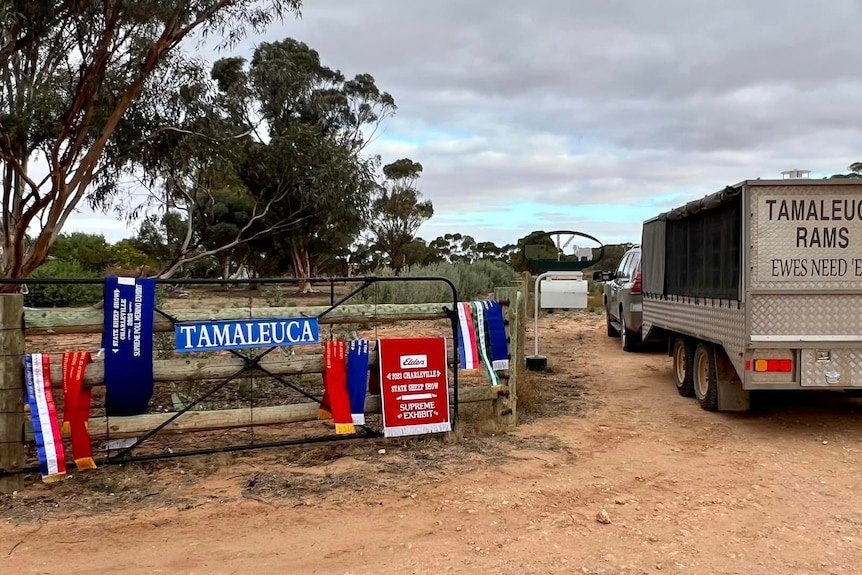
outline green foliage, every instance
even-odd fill
[[[103,295],[103,288],[101,284],[28,284],[28,293],[25,297],[25,305],[29,307],[80,307],[94,304],[101,300]],[[30,278],[36,279],[97,278],[97,274],[87,270],[76,261],[61,261],[57,260],[47,262],[34,271]]]
[[[69,234],[60,234],[51,249],[51,256],[54,260],[70,264],[76,264],[85,274],[79,277],[101,277],[114,266],[123,269],[135,269],[155,263],[154,257],[143,252],[134,239],[124,239],[112,245],[108,243],[102,234],[91,234],[80,232],[73,232]]]
[[[514,254],[517,250],[517,246],[513,244],[507,244],[501,247],[496,246],[493,242],[481,242],[476,244],[475,249],[475,258],[479,260],[489,259],[502,261],[511,265],[511,261]]]
[[[438,263],[426,266],[414,267],[401,277],[442,277],[451,280],[457,289],[459,301],[468,301],[483,299],[497,287],[506,286],[519,279],[517,273],[504,263],[492,261],[480,261],[472,263],[458,262],[453,264],[445,263]],[[368,303],[432,303],[452,301],[451,289],[445,283],[438,281],[404,282],[381,283],[366,290],[362,297]]]
[[[512,266],[518,272],[528,271],[532,274],[536,275],[542,271],[528,263],[526,251],[529,249],[534,252],[537,247],[542,247],[547,248],[550,257],[556,257],[557,251],[556,247],[552,239],[546,235],[545,231],[537,230],[518,240],[517,244],[517,248],[511,257]],[[531,257],[535,257],[535,254],[531,253]]]
[[[439,263],[443,261],[439,253],[428,245],[423,238],[417,238],[408,243],[404,248],[404,258],[408,267],[419,266],[428,266],[432,264]]]
[[[3,232],[0,273],[9,277],[26,277],[45,261],[58,231],[82,199],[94,206],[112,206],[123,176],[142,167],[145,180],[166,182],[194,171],[189,160],[194,149],[180,135],[206,130],[207,122],[214,122],[200,60],[184,55],[181,46],[188,36],[221,36],[221,46],[236,45],[248,31],[262,32],[269,23],[299,11],[300,0],[164,0],[44,2],[30,1],[4,2],[0,7],[0,70],[4,79],[4,97],[0,103],[0,151],[4,204],[2,221],[16,224]],[[52,158],[51,178],[42,178],[43,162],[32,161],[37,152]],[[25,249],[24,233],[38,225],[39,233]],[[119,205],[124,212],[134,212],[137,206]]]
[[[429,246],[437,255],[437,260],[451,263],[458,262],[464,262],[468,263],[483,260],[499,261],[511,265],[513,264],[513,256],[518,252],[518,246],[511,244],[506,244],[501,247],[491,242],[476,242],[472,236],[459,233],[448,233],[430,242]]]
[[[234,186],[212,191],[205,195],[205,201],[197,203],[199,212],[193,221],[194,225],[195,243],[203,249],[214,252],[221,277],[228,277],[232,272],[231,264],[232,260],[246,261],[254,250],[248,243],[236,243],[238,240],[253,237],[257,234],[263,234],[265,230],[259,220],[255,220],[256,203],[244,188]],[[228,247],[233,243],[233,247]]]
[[[474,250],[476,243],[473,237],[459,233],[451,233],[437,238],[430,243],[430,247],[439,253],[444,261],[449,263],[464,262],[472,262],[475,258]]]
[[[115,261],[115,252],[102,234],[91,234],[80,232],[74,232],[70,234],[61,233],[56,239],[51,251],[51,256],[65,262],[76,262],[89,273],[100,274]]]
[[[182,245],[187,229],[187,221],[183,215],[175,211],[167,211],[160,217],[152,215],[143,220],[135,237],[131,242],[133,247],[146,256],[160,268],[167,265],[181,256]]]
[[[129,269],[140,268],[153,263],[151,257],[139,249],[131,239],[123,239],[112,246],[113,262],[118,268]]]
[[[267,266],[276,260],[280,269],[291,268],[297,277],[309,277],[319,263],[332,268],[346,260],[348,248],[368,222],[377,159],[363,157],[362,152],[375,125],[393,113],[396,107],[392,96],[378,89],[372,76],[363,73],[348,80],[341,72],[323,65],[317,52],[302,42],[289,38],[278,42],[259,44],[246,70],[244,61],[234,58],[217,61],[212,74],[220,90],[219,99],[229,119],[248,130],[255,128],[250,118],[260,116],[270,137],[249,144],[238,167],[238,176],[265,213],[262,223],[268,234],[253,243],[257,252],[267,252]]]
[[[388,256],[390,267],[397,276],[403,268],[423,259],[420,246],[413,245],[412,250],[408,249],[414,241],[415,235],[421,225],[433,216],[434,210],[430,200],[421,201],[421,194],[415,186],[422,170],[422,165],[407,158],[403,158],[383,167],[383,172],[386,179],[372,205],[371,232],[374,237],[374,247]],[[415,258],[411,263],[409,255]]]

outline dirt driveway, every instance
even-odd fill
[[[0,523],[0,573],[213,573],[403,574],[408,573],[602,573],[771,574],[859,573],[862,562],[862,499],[858,496],[862,443],[858,401],[838,396],[781,396],[748,415],[710,414],[674,392],[669,359],[659,351],[625,355],[604,333],[601,315],[554,314],[543,319],[542,343],[553,371],[545,380],[545,405],[554,406],[559,415],[532,418],[512,435],[469,439],[461,444],[388,445],[386,455],[367,443],[308,467],[287,465],[282,454],[255,454],[201,470],[201,462],[187,461],[148,471],[136,488],[122,491],[120,475],[84,508],[70,490],[53,494],[41,486],[4,504],[6,523]],[[595,520],[603,508],[611,523]]]

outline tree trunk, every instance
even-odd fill
[[[291,255],[295,276],[299,281],[297,287],[297,293],[302,294],[317,293],[309,282],[305,280],[311,277],[310,260],[306,247],[301,248],[293,247],[291,250]]]
[[[229,280],[230,276],[230,263],[231,263],[229,255],[224,254],[224,257],[217,256],[221,272],[221,279]],[[226,289],[232,285],[228,282],[222,283],[222,287]]]
[[[259,279],[261,274],[255,269],[250,268],[252,267],[247,267],[246,270],[249,280]],[[260,285],[258,282],[250,281],[248,285],[248,291],[259,291]]]
[[[47,259],[53,240],[48,243],[36,241],[46,234],[44,229],[29,248],[29,253],[25,251],[26,227],[20,224],[25,212],[25,179],[7,162],[7,172],[4,176],[4,244],[0,266],[3,278],[18,278],[27,277],[31,271],[43,264]],[[18,159],[21,171],[27,174],[30,154],[25,146],[18,145],[14,154]],[[16,293],[20,290],[18,285],[7,284],[0,286],[0,293]]]

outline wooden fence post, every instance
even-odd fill
[[[517,410],[517,395],[519,379],[525,368],[525,327],[527,317],[523,310],[523,302],[525,298],[525,292],[519,291],[515,293],[516,305],[513,306],[513,312],[509,322],[515,327],[511,330],[512,336],[510,340],[510,354],[512,358],[510,362],[510,390],[512,410],[511,419],[511,426],[515,427],[518,423]]]
[[[22,360],[25,349],[25,340],[23,320],[23,294],[5,294],[0,296],[0,471],[15,471],[23,468],[25,457],[24,434],[24,372]],[[7,494],[24,489],[24,477],[22,473],[0,474],[0,493]]]
[[[534,299],[533,294],[534,282],[532,274],[528,271],[524,271],[520,280],[523,282],[523,316],[525,319],[533,317],[533,301]]]
[[[507,387],[508,397],[503,397],[495,403],[497,407],[498,422],[501,428],[506,429],[514,428],[517,424],[517,393],[518,379],[522,371],[525,360],[523,347],[525,319],[523,312],[523,292],[518,288],[499,288],[496,292],[497,300],[509,300],[509,305],[505,311],[505,318],[508,322],[507,333],[509,340],[508,346],[510,359],[509,364]]]

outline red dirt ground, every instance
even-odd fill
[[[542,351],[548,355],[552,372],[533,379],[522,406],[527,420],[511,434],[491,436],[469,432],[460,443],[435,440],[381,441],[178,460],[159,464],[101,469],[51,488],[36,483],[13,498],[0,499],[0,573],[112,573],[237,573],[402,574],[406,573],[763,574],[858,574],[862,551],[862,501],[857,495],[862,443],[858,401],[832,394],[768,396],[755,411],[745,414],[709,414],[675,392],[666,355],[657,350],[628,354],[604,334],[603,315],[558,312],[542,318]],[[604,508],[611,523],[599,523],[596,517]]]

